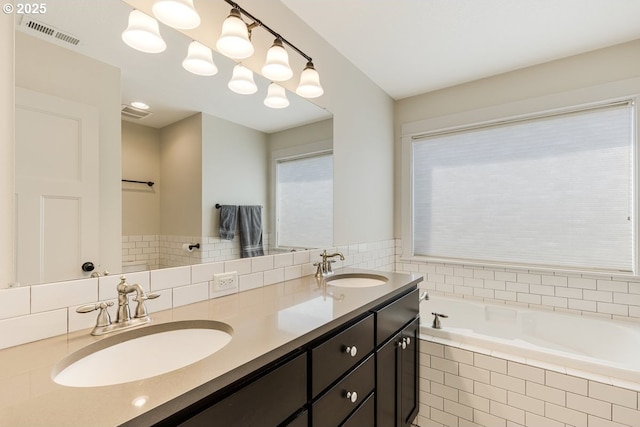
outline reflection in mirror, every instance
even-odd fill
[[[280,159],[278,153],[300,156],[332,151],[332,115],[309,101],[288,92],[289,108],[269,109],[262,103],[270,83],[256,74],[257,94],[245,96],[232,93],[227,87],[235,62],[213,52],[219,74],[209,77],[196,76],[183,69],[182,62],[192,39],[161,24],[160,29],[168,47],[162,54],[141,53],[126,46],[121,38],[131,7],[120,0],[58,0],[41,16],[16,16],[16,198],[17,204],[16,281],[26,285],[87,277],[95,273],[133,271],[239,258],[239,242],[219,239],[219,204],[262,206],[262,224],[265,253],[293,248],[276,248],[277,198],[272,164]],[[130,107],[133,101],[143,101],[151,107],[147,111]],[[200,247],[189,251],[188,244],[200,243]],[[313,247],[301,242],[298,249]],[[95,270],[89,270],[87,262],[94,264]],[[220,1],[222,10],[229,8]]]

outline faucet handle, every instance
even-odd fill
[[[111,325],[111,319],[107,308],[114,305],[113,300],[108,302],[102,302],[94,304],[85,305],[77,308],[76,311],[78,313],[88,313],[96,310],[100,310],[97,317],[96,322],[96,328],[103,327]]]
[[[147,318],[148,314],[144,301],[157,298],[161,295],[157,293],[152,293],[148,294],[144,293],[133,299],[137,302],[135,313],[135,318]]]
[[[78,313],[87,313],[100,309],[106,309],[106,308],[114,305],[114,304],[113,300],[108,302],[100,302],[100,303],[84,305],[77,308],[76,311]]]

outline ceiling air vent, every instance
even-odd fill
[[[25,32],[39,36],[44,39],[49,39],[53,38],[59,41],[64,45],[70,44],[76,46],[80,43],[80,39],[66,32],[60,30],[50,25],[38,21],[27,16],[24,16],[20,24],[20,25]]]
[[[152,114],[151,112],[135,108],[129,105],[124,105],[123,103],[122,107],[121,112],[122,117],[127,118],[138,120],[145,118]]]

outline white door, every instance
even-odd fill
[[[82,271],[82,264],[89,261],[99,265],[99,251],[98,204],[99,200],[98,155],[99,136],[98,131],[98,112],[94,107],[29,90],[16,88],[15,130],[16,250],[16,279],[23,285],[37,284],[84,277],[91,273]]]

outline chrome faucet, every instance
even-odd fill
[[[318,268],[315,275],[318,278],[325,277],[325,276],[333,274],[333,272],[331,264],[336,261],[329,258],[339,257],[343,262],[345,259],[344,255],[340,251],[332,254],[327,254],[326,248],[321,255],[322,259],[322,262],[312,264]]]
[[[79,313],[87,313],[95,310],[99,310],[96,325],[90,335],[101,335],[119,330],[135,327],[151,321],[146,308],[145,301],[159,297],[159,294],[145,294],[143,288],[138,284],[129,285],[126,281],[126,276],[121,276],[120,281],[116,288],[118,295],[118,305],[116,319],[112,324],[108,311],[108,307],[113,306],[114,302],[92,304],[81,306],[75,310]],[[131,316],[129,306],[129,294],[136,292],[135,300],[137,304],[133,318]]]

